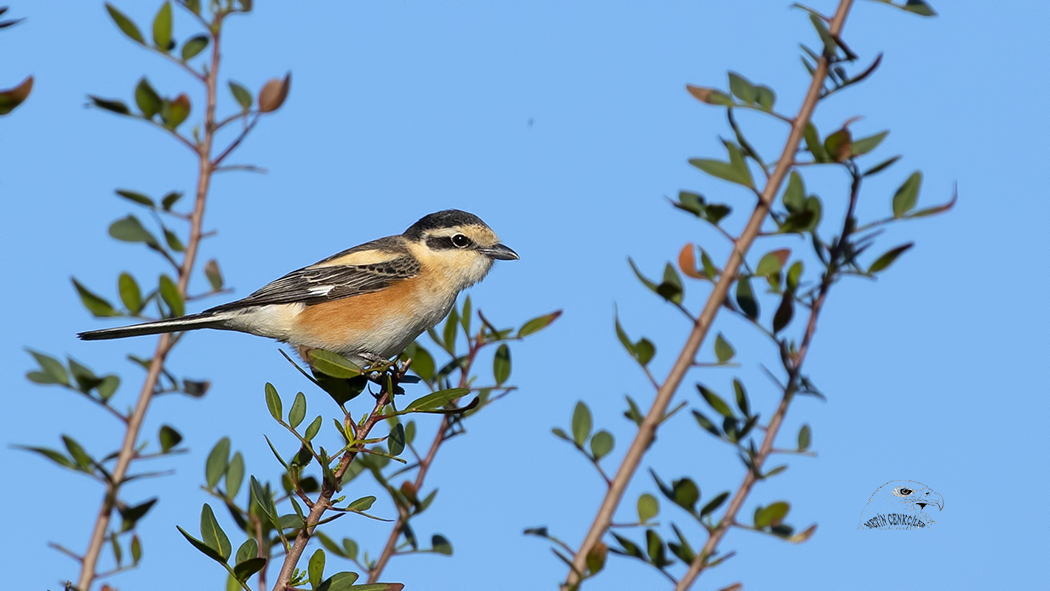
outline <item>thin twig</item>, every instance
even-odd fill
[[[333,472],[334,481],[323,480],[321,493],[307,516],[306,523],[299,530],[294,542],[287,552],[273,591],[288,591],[291,577],[317,525],[321,522],[325,511],[332,507],[331,501],[344,475],[361,449],[362,444],[344,452],[337,467]],[[372,411],[359,431],[358,440],[364,440],[374,425],[380,421],[382,409],[388,404],[391,397],[390,392],[384,387]]]
[[[788,376],[780,404],[765,429],[762,444],[752,460],[752,465],[730,503],[723,517],[711,532],[706,542],[676,587],[676,591],[684,591],[689,589],[704,569],[710,566],[707,561],[717,550],[718,545],[730,527],[737,524],[736,517],[754,485],[760,478],[761,470],[767,458],[775,451],[774,442],[790,404],[797,390],[802,367],[817,327],[817,322],[830,287],[836,280],[838,262],[847,243],[854,224],[853,217],[859,194],[861,175],[853,169],[853,181],[848,209],[844,219],[842,232],[838,242],[829,255],[829,266],[822,279],[819,292],[812,305],[805,332],[798,350],[794,355],[784,355],[784,363],[788,370]],[[832,24],[832,30],[841,31],[850,0],[843,0]]]
[[[376,583],[388,563],[397,552],[397,542],[412,515],[409,515],[407,509],[398,505],[398,518],[386,540],[381,553],[375,567],[369,569],[369,583]],[[416,474],[416,480],[414,485],[417,491],[422,489],[426,473],[434,462],[442,443],[448,440],[447,432],[451,422],[448,415],[444,415],[434,439],[426,453],[426,457],[419,461],[419,470]],[[470,343],[464,363],[460,367],[460,378],[459,387],[466,387],[470,369],[482,348],[486,344],[483,340],[484,331],[480,329],[475,341]]]
[[[127,420],[127,428],[112,476],[112,484],[108,486],[100,507],[78,579],[77,588],[88,591],[97,577],[97,567],[119,491],[124,482],[129,467],[136,453],[136,444],[147,410],[152,399],[166,359],[174,343],[172,334],[163,334],[159,340],[133,412]],[[223,13],[215,14],[215,26],[211,29],[213,38],[211,61],[211,67],[205,80],[207,99],[203,140],[199,146],[194,145],[177,133],[172,132],[174,136],[196,152],[200,158],[196,200],[190,217],[191,225],[190,235],[179,271],[178,292],[185,297],[196,259],[212,172],[210,159],[215,111],[217,74],[220,61],[220,32]]]
[[[749,250],[768,214],[779,189],[790,170],[794,155],[800,144],[805,126],[811,118],[827,73],[827,59],[822,59],[818,64],[804,102],[794,120],[782,154],[763,191],[761,197],[726,264],[722,274],[707,301],[667,379],[658,390],[654,401],[614,478],[585,538],[575,556],[563,589],[574,589],[579,587],[581,573],[585,572],[587,557],[605,534],[628,485],[653,439],[656,431],[673,396],[693,363],[697,352],[729,292],[730,285],[735,279],[744,256]],[[853,0],[841,0],[831,30],[839,34]]]

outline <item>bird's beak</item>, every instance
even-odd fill
[[[480,248],[479,247],[478,252],[493,259],[500,260],[518,260],[520,257],[514,250],[500,243],[498,243],[490,247]]]
[[[925,495],[925,500],[916,504],[921,504],[923,511],[927,505],[936,505],[939,510],[943,510],[944,501],[942,496],[938,493],[931,491]]]

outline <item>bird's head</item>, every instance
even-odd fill
[[[944,501],[941,495],[919,482],[907,480],[900,480],[887,483],[878,489],[873,497],[881,500],[898,504],[907,510],[916,511],[924,511],[928,505],[936,505],[939,511],[943,509]]]
[[[497,234],[476,215],[459,210],[445,210],[425,216],[407,229],[402,235],[411,246],[413,253],[422,264],[445,275],[460,290],[479,281],[487,274],[494,260],[515,260],[520,258],[515,251],[499,242]]]

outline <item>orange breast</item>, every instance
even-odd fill
[[[348,297],[305,307],[296,319],[299,341],[310,346],[338,351],[367,345],[370,334],[387,331],[400,320],[407,326],[412,324],[418,305],[414,287],[420,278],[415,277],[398,281],[378,292]]]

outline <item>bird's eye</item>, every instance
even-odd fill
[[[895,492],[900,496],[909,496],[913,492],[912,490],[905,487],[899,487]]]
[[[453,245],[458,248],[466,248],[472,245],[472,241],[467,237],[461,234],[456,234],[450,239]]]

